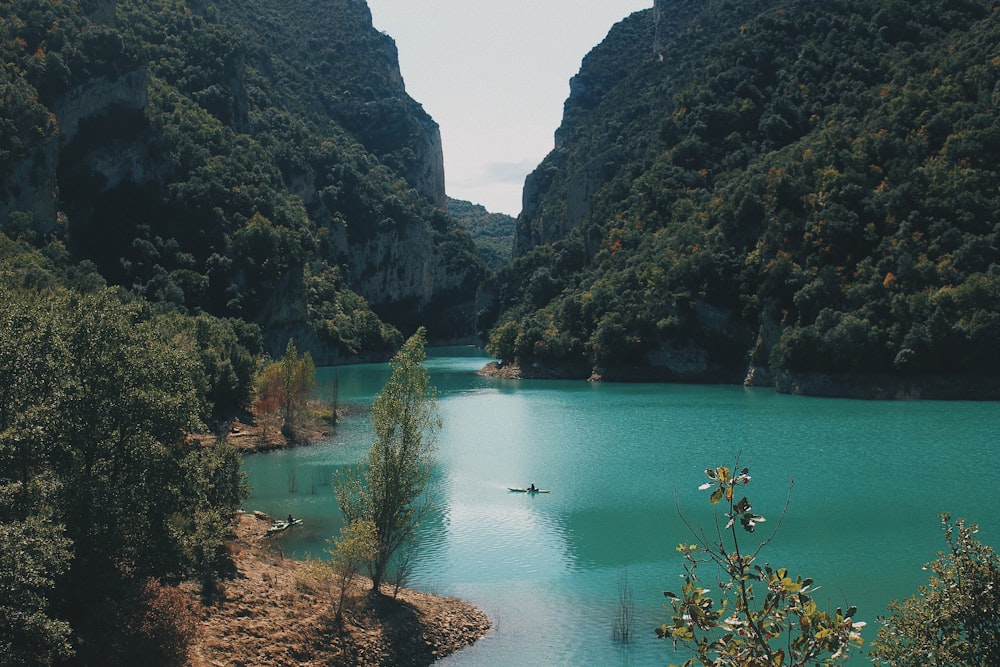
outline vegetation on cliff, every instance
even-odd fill
[[[588,55],[573,88],[555,150],[529,179],[525,210],[518,222],[516,258],[496,281],[503,314],[490,336],[491,348],[502,360],[574,369],[584,377],[596,366],[615,376],[740,381],[750,366],[776,373],[878,373],[903,380],[927,375],[994,376],[1000,371],[1000,278],[997,217],[1000,174],[992,157],[1000,131],[995,110],[1000,69],[993,47],[1000,35],[1000,19],[993,3],[975,0],[952,4],[858,1],[788,3],[715,1],[703,3],[663,2],[658,30],[651,11],[636,14],[614,28],[603,44]],[[659,52],[651,49],[653,33],[659,34]]]
[[[470,234],[485,264],[493,270],[500,267],[511,261],[516,219],[503,213],[491,213],[482,206],[465,201],[448,198],[448,213]]]
[[[445,213],[438,127],[403,90],[392,40],[374,29],[364,2],[303,0],[272,6],[262,2],[127,0],[116,3],[11,0],[0,4],[0,53],[3,57],[4,122],[0,126],[0,172],[4,179],[1,230],[39,246],[65,244],[70,261],[89,260],[106,281],[186,313],[204,312],[260,324],[270,353],[279,355],[291,334],[321,363],[390,353],[420,320],[443,335],[472,321],[455,310],[470,309],[481,266],[470,238]]]

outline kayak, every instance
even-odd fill
[[[550,493],[550,490],[546,489],[536,489],[520,488],[516,488],[508,487],[509,492],[528,493],[530,494],[535,493]]]
[[[283,531],[292,526],[302,524],[303,520],[301,519],[294,519],[292,522],[284,521],[285,520],[276,522],[268,528],[268,533],[273,533]]]

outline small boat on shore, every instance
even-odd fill
[[[267,532],[270,534],[283,531],[292,526],[303,524],[303,519],[294,519],[291,521],[284,520],[276,522],[269,527]]]
[[[526,493],[530,494],[539,493],[550,493],[551,491],[547,489],[521,488],[508,487],[508,492]]]

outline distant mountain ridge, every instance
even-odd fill
[[[440,135],[437,125],[404,90],[393,40],[373,28],[367,3],[357,0],[292,0],[276,4],[253,0],[143,0],[59,2],[17,0],[0,4],[0,44],[6,63],[4,124],[0,131],[0,231],[36,244],[65,243],[73,259],[92,261],[105,278],[151,300],[187,311],[237,317],[260,324],[273,354],[292,336],[322,364],[387,354],[400,341],[401,333],[426,323],[432,338],[451,339],[471,335],[476,287],[484,268],[467,233],[447,217]]]
[[[572,83],[555,149],[528,178],[514,245],[515,258],[492,285],[501,315],[490,333],[490,348],[507,363],[518,362],[525,375],[758,383],[791,392],[868,396],[997,397],[1000,371],[1000,225],[1000,176],[993,152],[1000,129],[995,112],[1000,65],[991,46],[1000,43],[1000,14],[995,3],[973,0],[953,4],[860,0],[806,2],[658,0],[653,8],[627,17],[587,56]]]
[[[511,260],[516,222],[516,218],[506,214],[489,212],[484,206],[466,201],[448,198],[448,213],[470,233],[487,267],[497,269]]]

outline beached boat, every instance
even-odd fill
[[[283,531],[292,526],[302,524],[303,520],[301,519],[295,519],[290,522],[285,520],[276,522],[268,528],[268,533],[274,533]]]

